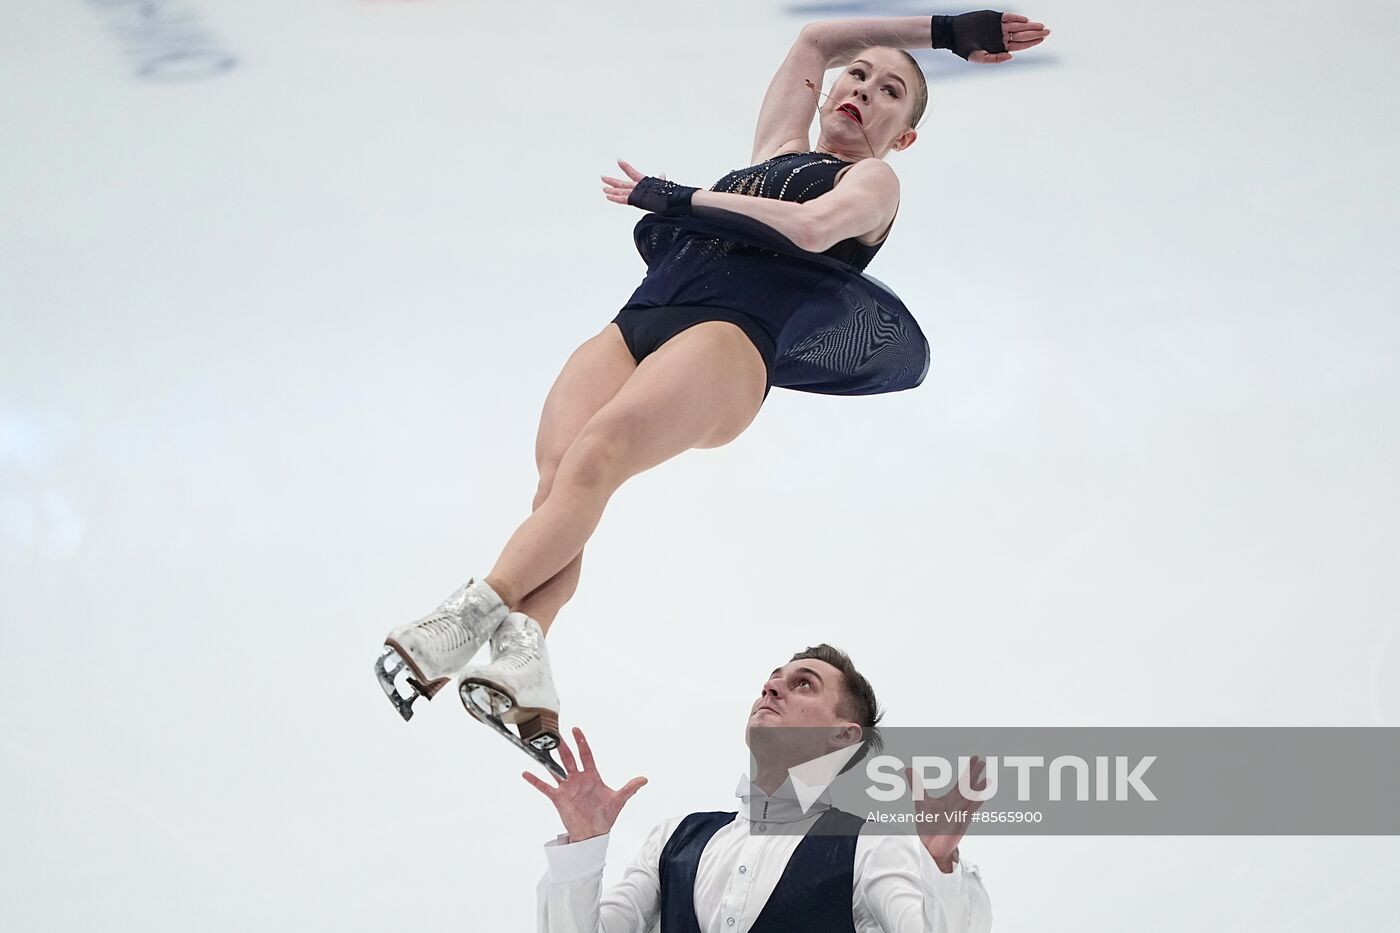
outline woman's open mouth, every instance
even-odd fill
[[[863,127],[863,118],[858,109],[853,105],[849,103],[844,103],[837,108],[837,112],[841,112],[845,114]]]

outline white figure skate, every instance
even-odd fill
[[[549,752],[559,745],[559,702],[552,676],[543,632],[536,621],[521,613],[511,612],[491,638],[493,660],[487,665],[470,667],[463,671],[459,692],[467,711],[476,719],[490,726],[561,779],[566,773]],[[506,725],[514,725],[520,730],[518,738]]]
[[[485,582],[469,581],[439,606],[437,610],[414,622],[394,629],[385,640],[385,648],[375,664],[376,675],[384,692],[406,722],[413,716],[413,705],[420,696],[430,699],[462,669],[491,637],[508,613],[508,609]]]

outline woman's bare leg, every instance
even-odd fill
[[[612,398],[637,368],[636,364],[617,326],[610,323],[603,331],[583,343],[566,362],[545,400],[536,439],[535,455],[539,479],[532,510],[539,508],[547,499],[561,460],[587,421]],[[574,595],[580,578],[582,557],[581,552],[561,570],[512,607],[534,619],[547,631],[558,611]]]
[[[546,499],[514,533],[486,581],[512,607],[563,570],[580,554],[613,492],[627,479],[693,447],[718,447],[734,439],[752,422],[764,398],[765,368],[757,350],[739,328],[726,322],[705,322],[681,332],[644,360],[611,399],[589,418],[561,459]]]

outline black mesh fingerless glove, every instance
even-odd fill
[[[950,49],[965,60],[976,50],[999,53],[1007,51],[1003,39],[1001,12],[984,10],[956,15],[935,15],[931,17],[932,49]]]
[[[691,213],[691,198],[698,188],[679,185],[674,182],[645,175],[634,187],[628,197],[629,204],[651,212],[668,212],[682,217]]]

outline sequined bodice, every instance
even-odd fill
[[[638,248],[649,265],[647,275],[624,307],[629,308],[661,307],[669,305],[708,306],[741,311],[761,321],[777,342],[792,312],[819,291],[843,280],[842,273],[859,275],[880,247],[866,245],[851,237],[823,252],[845,269],[836,269],[801,258],[799,254],[768,249],[736,239],[686,230],[684,224],[638,224],[648,230]],[[711,191],[798,202],[808,201],[831,191],[841,170],[852,164],[823,152],[781,154],[761,163],[732,171],[715,183]],[[765,226],[771,236],[781,236]]]
[[[833,190],[837,173],[850,164],[834,156],[818,152],[780,154],[761,163],[731,171],[712,186],[711,191],[766,197],[790,201],[802,202]]]
[[[801,203],[831,192],[841,171],[852,164],[827,153],[804,152],[781,154],[755,165],[731,171],[712,186],[711,191],[771,198]],[[864,269],[879,250],[880,245],[866,245],[853,237],[833,245],[825,254],[860,269]]]

